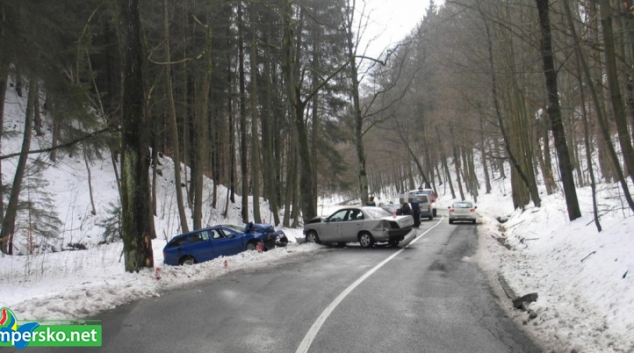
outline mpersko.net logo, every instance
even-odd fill
[[[52,321],[44,320],[17,320],[16,316],[12,310],[5,307],[0,310],[0,347],[11,347],[13,346],[19,350],[29,347],[100,347],[102,344],[102,329],[101,325],[89,324],[100,320],[56,320]],[[62,324],[62,322],[67,322],[67,324]]]

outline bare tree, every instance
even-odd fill
[[[31,75],[29,82],[30,87],[28,97],[24,123],[24,134],[22,146],[9,198],[5,214],[2,220],[2,229],[0,229],[0,250],[6,254],[13,254],[13,238],[15,230],[15,224],[18,208],[19,197],[26,168],[32,135],[33,119],[35,98],[38,91],[37,86],[37,79]]]
[[[569,218],[571,221],[581,217],[581,213],[577,196],[573,175],[572,176],[573,167],[571,163],[564,128],[561,119],[561,111],[559,101],[559,93],[557,85],[557,73],[555,68],[552,50],[551,29],[549,13],[549,5],[548,0],[535,0],[539,14],[541,34],[541,51],[548,95],[549,104],[547,109],[553,135],[558,156],[560,170]]]

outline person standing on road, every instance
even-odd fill
[[[420,220],[421,216],[420,207],[418,202],[412,202],[411,205],[412,213],[414,220],[414,226],[415,228],[419,228],[420,226]]]
[[[366,206],[376,206],[376,203],[374,201],[374,197],[372,196],[370,196],[366,204]]]

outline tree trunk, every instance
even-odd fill
[[[596,184],[592,159],[592,150],[589,132],[587,111],[585,101],[585,96],[584,89],[580,89],[581,100],[584,104],[581,103],[584,133],[584,143],[587,167],[590,178],[590,184],[592,192],[593,216],[594,222],[599,233],[602,229],[599,219],[596,190]],[[578,70],[577,78],[578,87],[584,87],[583,77],[581,60],[579,56],[580,53],[577,49],[577,41],[576,32],[569,5],[568,0],[564,0],[563,4],[566,17],[568,21],[575,46],[576,61]]]
[[[301,165],[300,168],[300,200],[302,212],[302,216],[304,220],[309,220],[317,215],[315,202],[317,195],[313,194],[315,189],[313,185],[314,181],[313,164],[311,158],[309,144],[308,133],[304,116],[304,110],[307,103],[301,99],[301,84],[299,76],[298,63],[299,54],[298,51],[301,46],[300,42],[295,42],[294,26],[292,16],[292,5],[290,0],[285,0],[282,11],[283,27],[283,41],[282,45],[283,61],[283,65],[282,70],[285,81],[286,90],[292,109],[294,124],[297,133],[296,140],[298,147],[298,152]],[[302,21],[302,14],[297,22],[301,25]],[[301,27],[297,32],[301,38]]]
[[[540,20],[541,38],[541,51],[549,103],[547,111],[550,120],[559,162],[559,165],[568,212],[568,216],[571,221],[581,217],[581,213],[575,187],[572,166],[566,140],[563,124],[561,118],[561,111],[559,103],[559,94],[557,84],[557,71],[555,70],[553,54],[549,14],[549,7],[548,0],[535,0],[539,15]]]
[[[228,109],[229,141],[229,180],[230,184],[229,193],[229,199],[231,203],[235,203],[235,195],[237,187],[236,174],[236,153],[235,144],[236,146],[235,137],[235,122],[233,105],[233,101],[230,94],[229,101],[227,105]],[[229,87],[232,87],[232,73],[230,64],[227,67],[227,82]],[[227,214],[225,211],[225,216]]]
[[[158,141],[159,137],[158,126],[156,119],[153,119],[152,124],[152,152],[151,156],[152,166],[152,181],[151,183],[152,187],[151,191],[152,203],[152,214],[157,217],[157,181],[158,169],[160,165],[158,159],[159,154],[158,151]],[[119,192],[121,191],[119,185]],[[116,165],[115,170],[116,172]]]
[[[38,91],[37,86],[37,80],[33,75],[29,79],[30,90],[29,90],[24,125],[24,134],[21,152],[18,162],[5,214],[2,221],[2,229],[0,229],[0,250],[5,254],[13,255],[13,238],[15,230],[15,223],[19,201],[19,197],[28,159],[28,155],[30,148],[32,132],[35,98]]]
[[[52,122],[53,126],[52,128],[51,147],[53,148],[49,155],[49,159],[54,162],[56,161],[57,153],[57,149],[55,148],[60,138],[61,128],[59,118],[56,114],[52,114]],[[50,104],[55,110],[55,102]],[[114,154],[113,157],[114,159]]]
[[[41,111],[39,101],[40,103],[39,94],[39,90],[38,88],[38,92],[35,93],[34,108],[34,121],[33,121],[36,134],[36,136],[44,136],[44,134],[42,130],[42,124]]]
[[[361,110],[360,102],[359,83],[357,65],[355,57],[356,53],[355,44],[353,38],[354,34],[353,30],[354,22],[354,8],[346,7],[346,47],[348,56],[350,61],[349,68],[349,75],[351,82],[351,93],[353,102],[352,111],[354,122],[354,142],[356,150],[358,169],[359,194],[362,206],[369,200],[368,196],[368,180],[366,168],[366,157],[363,142],[363,118]]]
[[[541,158],[539,158],[543,161],[542,172],[548,195],[554,193],[557,188],[557,184],[555,182],[552,167],[552,160],[550,150],[550,142],[548,124],[546,119],[543,119],[540,121],[541,125],[540,131],[541,133],[541,137],[543,141],[543,152],[541,148],[540,149],[541,153],[539,154]],[[540,144],[538,139],[537,144],[539,149]]]
[[[5,100],[8,80],[9,66],[5,62],[5,57],[0,53],[0,150],[1,152],[4,120],[4,114]],[[4,217],[4,196],[3,189],[4,188],[0,187],[0,223],[1,225]],[[2,175],[2,164],[0,161],[0,175]]]
[[[138,0],[122,0],[123,31],[124,35],[123,44],[125,60],[123,76],[122,129],[122,153],[121,157],[122,171],[122,234],[124,246],[125,270],[131,272],[137,272],[143,267],[154,267],[153,259],[152,240],[155,236],[151,208],[149,177],[149,140],[147,132],[148,121],[144,111],[143,59],[140,31],[140,17]]]
[[[459,148],[459,153],[461,157],[462,160],[461,165],[465,167],[463,169],[462,167],[463,178],[465,185],[466,192],[469,193],[473,194],[471,182],[471,178],[470,169],[468,165],[468,158],[467,153],[468,155],[466,148],[462,147]],[[459,139],[462,140],[462,138]]]
[[[301,208],[300,204],[301,190],[300,182],[298,173],[293,172],[292,176],[294,180],[293,181],[294,186],[291,190],[292,196],[291,200],[292,208],[291,216],[292,220],[291,227],[296,229],[299,225],[300,212]],[[295,160],[295,165],[298,166],[302,163],[298,160],[299,158],[297,153],[294,158]]]
[[[280,221],[278,209],[279,201],[277,193],[276,177],[277,169],[274,165],[275,158],[273,153],[274,147],[274,141],[273,132],[276,131],[273,127],[274,122],[272,102],[273,88],[271,71],[273,71],[272,56],[269,38],[270,25],[265,33],[265,46],[264,81],[265,88],[260,90],[262,97],[263,112],[261,121],[263,157],[264,164],[262,168],[264,172],[265,197],[269,200],[269,205],[274,218],[272,219],[274,225],[280,224]]]
[[[497,168],[499,172],[501,180],[502,179],[506,179],[506,174],[504,166],[504,158],[501,153],[502,149],[500,147],[499,142],[497,138],[493,138],[493,149],[495,152],[495,159]]]
[[[242,203],[241,207],[242,213],[242,221],[246,224],[249,220],[249,210],[248,197],[249,191],[248,184],[249,180],[248,175],[248,151],[247,130],[246,107],[246,96],[244,64],[244,24],[242,8],[242,4],[238,3],[237,15],[238,17],[238,38],[239,60],[239,80],[240,102],[240,137],[241,167]]]
[[[194,229],[202,229],[202,212],[203,206],[202,202],[203,196],[203,174],[205,166],[205,157],[209,154],[208,143],[208,136],[207,136],[209,116],[209,95],[211,82],[212,64],[212,26],[209,24],[205,25],[206,33],[205,67],[204,72],[201,78],[201,85],[199,102],[200,108],[196,110],[195,119],[195,128],[196,143],[194,147],[194,157],[197,168],[196,173],[192,173],[194,193],[194,210],[193,215]]]
[[[86,147],[84,145],[83,150],[83,155],[87,172],[87,179],[89,190],[89,195],[91,206],[91,214],[96,216],[97,212],[94,201],[93,191],[90,165],[88,159],[86,151]]]
[[[471,193],[474,198],[475,203],[479,195],[479,190],[480,186],[475,170],[474,157],[473,152],[471,149],[467,154],[468,159],[467,160],[467,165],[469,172],[469,182]]]
[[[314,174],[313,193],[314,195],[318,195],[317,171],[318,167],[317,164],[318,160],[317,155],[317,147],[319,136],[318,132],[320,123],[319,117],[320,111],[320,96],[317,92],[313,97],[312,102],[312,120],[311,125],[312,135],[310,147],[310,155],[313,156],[312,161],[312,166]],[[321,32],[319,28],[312,30],[313,39],[312,41],[313,47],[311,63],[312,67],[312,80],[313,90],[317,89],[320,79],[320,75],[321,69],[319,57],[320,52]],[[314,200],[315,205],[314,206],[317,211],[317,197]]]
[[[259,136],[258,128],[259,124],[259,113],[257,101],[257,70],[258,66],[257,55],[257,28],[251,28],[251,52],[250,56],[251,78],[251,95],[250,99],[251,107],[251,145],[252,149],[251,156],[252,169],[251,169],[253,196],[252,195],[254,223],[262,223],[260,211],[260,176],[261,172],[260,163]],[[255,20],[256,12],[252,4],[251,15]]]
[[[511,142],[505,127],[503,117],[499,103],[498,92],[493,53],[492,41],[488,23],[484,15],[482,14],[484,24],[487,36],[488,45],[487,46],[489,58],[489,67],[491,71],[491,94],[496,115],[503,138],[506,152],[513,168],[515,168],[519,176],[526,186],[528,188],[530,188],[531,184],[528,178],[522,169],[521,165],[511,150]],[[540,199],[538,194],[531,195],[536,206],[540,208]],[[500,165],[501,174],[505,177],[503,165]]]
[[[618,156],[612,144],[611,143],[609,131],[606,120],[602,116],[602,111],[600,108],[600,100],[591,75],[590,70],[582,53],[581,48],[580,41],[576,34],[576,32],[569,13],[568,12],[569,23],[572,33],[575,47],[575,51],[578,59],[584,72],[585,77],[592,96],[592,99],[598,114],[598,121],[603,138],[606,142],[606,146],[614,166],[614,168],[624,193],[628,205],[633,212],[634,210],[634,201],[628,187],[627,182],[624,176],[618,160]],[[566,8],[568,8],[566,1]],[[566,10],[570,13],[569,9]]]
[[[454,144],[452,146],[454,164],[455,168],[456,180],[458,186],[460,197],[460,198],[463,202],[465,199],[464,191],[463,191],[461,179],[461,173],[460,158],[457,146]],[[451,135],[453,143],[456,143],[455,142],[454,136],[453,129],[451,129]]]
[[[297,178],[297,174],[296,141],[296,131],[293,129],[291,136],[288,142],[288,148],[287,159],[289,164],[286,170],[286,186],[284,198],[284,206],[283,225],[290,228],[291,208],[295,206],[293,203],[293,196],[294,192],[297,188],[296,182]]]
[[[634,181],[634,150],[628,128],[625,106],[622,98],[619,84],[614,39],[614,35],[612,25],[612,11],[609,0],[601,0],[600,12],[601,22],[603,29],[603,36],[605,47],[605,55],[606,71],[615,121],[623,158],[627,172],[631,180]]]
[[[486,146],[484,134],[484,117],[480,116],[480,150],[481,158],[485,180],[485,193],[490,194],[492,189],[490,179],[488,164],[486,156]]]
[[[447,160],[447,159],[442,142],[440,144],[439,142],[440,150],[440,156],[442,163],[443,168],[446,175],[446,179],[449,185],[449,188],[451,192],[452,198],[453,199],[457,198],[456,197],[455,191],[453,187],[453,184],[448,165]],[[441,136],[440,134],[440,130],[437,125],[435,128],[436,134],[437,136]]]
[[[182,190],[183,184],[181,178],[181,171],[180,148],[178,126],[175,107],[172,78],[171,62],[170,45],[168,2],[167,0],[163,0],[164,14],[164,33],[166,62],[168,62],[166,69],[167,96],[168,100],[168,108],[172,137],[172,158],[174,163],[175,183],[175,189],[177,200],[177,206],[179,214],[181,229],[183,233],[189,232],[187,218],[184,207],[183,191]],[[130,1],[139,1],[137,0],[127,0]]]

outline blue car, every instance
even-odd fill
[[[171,265],[187,265],[211,260],[217,257],[234,255],[244,251],[257,249],[258,243],[262,243],[263,250],[271,249],[277,246],[286,246],[288,240],[282,230],[275,231],[273,225],[263,224],[256,224],[249,222],[245,226],[231,225],[218,225],[201,229],[175,236],[166,245],[163,250],[164,264]]]

